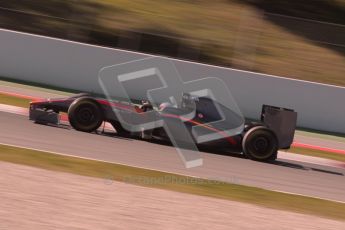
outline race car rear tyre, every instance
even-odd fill
[[[277,158],[278,146],[278,140],[274,132],[267,128],[262,126],[253,127],[253,128],[246,132],[243,138],[242,143],[243,152],[245,156],[253,160],[260,161],[268,162],[273,161]]]
[[[94,100],[90,98],[79,98],[74,101],[70,106],[68,110],[68,115],[69,121],[72,127],[77,130],[79,131],[88,132],[92,132],[98,129],[101,125],[103,121],[103,114],[102,109],[101,109],[99,104]]]

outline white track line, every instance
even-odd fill
[[[307,163],[321,166],[325,166],[335,168],[344,169],[344,164],[343,162],[329,159],[311,156],[299,154],[294,153],[290,152],[279,151],[278,158],[278,160],[290,160],[299,162],[303,163]]]

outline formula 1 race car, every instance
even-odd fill
[[[78,131],[89,132],[94,132],[101,126],[103,122],[109,122],[116,131],[118,135],[140,138],[148,140],[155,139],[171,140],[160,118],[164,117],[163,122],[168,120],[174,128],[177,123],[182,121],[197,147],[208,146],[215,149],[225,149],[233,153],[242,153],[248,158],[253,160],[266,162],[276,160],[278,149],[288,149],[293,141],[297,118],[297,113],[290,109],[283,108],[266,105],[262,105],[261,122],[256,122],[246,121],[239,115],[221,105],[210,98],[206,97],[196,97],[189,94],[184,94],[179,105],[175,106],[169,106],[169,103],[163,103],[158,107],[153,106],[147,102],[137,105],[94,97],[86,93],[82,93],[71,97],[59,99],[49,99],[38,101],[30,102],[29,119],[42,124],[46,124],[50,123],[59,124],[59,113],[62,112],[68,113],[68,119],[71,126]],[[132,123],[145,121],[149,124],[160,122],[160,125],[150,125],[143,130],[135,123],[132,130],[126,126],[129,116]],[[217,109],[221,107],[222,113],[230,114],[231,119],[222,123],[216,123],[223,118]],[[229,135],[223,135],[227,128],[222,128],[227,125],[231,128],[237,127],[236,131]],[[210,137],[211,133],[213,138],[205,139],[197,137]],[[175,135],[175,138],[183,138],[183,135]],[[183,117],[186,113],[190,116]],[[126,122],[122,122],[125,117]]]

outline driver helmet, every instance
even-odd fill
[[[159,106],[159,110],[162,111],[166,108],[171,107],[173,107],[171,103],[167,102],[163,102],[165,103],[161,103]]]

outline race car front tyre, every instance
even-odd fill
[[[256,126],[258,127],[254,127],[245,133],[242,142],[242,147],[244,155],[252,160],[268,162],[274,161],[277,157],[278,147],[278,139],[273,131],[265,127],[261,126]]]
[[[99,104],[94,100],[90,98],[79,98],[74,101],[70,106],[68,111],[68,115],[69,121],[72,127],[77,130],[79,131],[88,132],[92,132],[98,129],[101,125],[103,121],[103,114],[102,109],[101,109]]]

